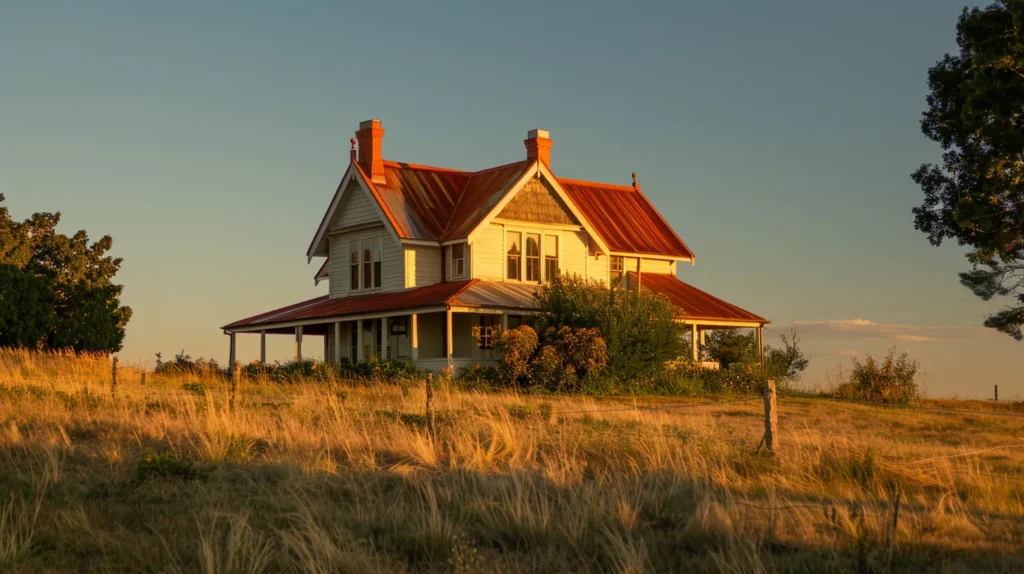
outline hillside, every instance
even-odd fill
[[[23,571],[287,572],[496,571],[884,571],[889,570],[1024,571],[1024,417],[917,411],[782,396],[780,400],[781,451],[775,458],[753,453],[763,431],[761,402],[711,398],[622,400],[462,393],[443,388],[435,392],[438,431],[433,440],[425,427],[423,386],[243,382],[232,410],[226,380],[189,376],[159,376],[122,368],[115,396],[111,393],[109,360],[0,351],[0,491],[11,493],[0,501],[0,567]],[[1023,405],[963,402],[940,406],[1008,412]]]

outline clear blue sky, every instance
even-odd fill
[[[954,47],[954,26],[961,2],[921,0],[900,2],[578,3],[517,2],[498,7],[479,2],[439,6],[434,3],[176,3],[4,2],[0,9],[0,190],[17,218],[38,211],[62,211],[64,230],[113,235],[125,300],[135,311],[122,357],[151,361],[156,350],[226,358],[227,340],[216,327],[238,318],[319,294],[303,253],[345,168],[350,139],[359,121],[377,116],[385,125],[384,155],[389,159],[476,169],[520,159],[527,129],[551,129],[553,169],[561,176],[627,184],[635,170],[646,193],[697,254],[697,265],[680,270],[683,279],[772,319],[778,331],[801,320],[806,348],[814,354],[807,384],[822,382],[828,368],[896,344],[922,360],[932,395],[989,396],[995,383],[1003,396],[1024,396],[1024,346],[976,327],[998,304],[977,302],[956,280],[966,264],[956,245],[935,249],[912,226],[910,210],[921,198],[909,175],[921,162],[938,160],[939,150],[918,132],[929,66]],[[242,337],[242,359],[255,358],[257,337]],[[282,337],[271,345],[274,356],[286,358],[291,343]]]

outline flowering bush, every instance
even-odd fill
[[[498,369],[501,378],[506,384],[515,385],[522,383],[529,373],[529,364],[538,344],[538,338],[535,330],[527,325],[522,325],[516,328],[501,333],[496,345],[496,349],[502,356]]]

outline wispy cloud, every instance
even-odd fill
[[[993,331],[981,327],[971,326],[928,326],[900,323],[880,323],[860,318],[820,321],[796,321],[792,325],[809,338],[855,339],[866,340],[891,340],[912,343],[924,343],[945,340],[960,340],[990,335]]]

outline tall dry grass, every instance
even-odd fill
[[[587,571],[630,572],[699,570],[716,572],[945,570],[950,571],[1019,571],[1024,569],[1024,418],[900,411],[804,399],[780,400],[781,453],[774,458],[752,453],[764,427],[758,402],[658,411],[621,409],[634,403],[578,398],[435,392],[439,424],[433,437],[426,429],[423,388],[302,383],[283,385],[244,380],[234,409],[229,408],[228,384],[216,378],[148,375],[144,387],[139,372],[123,368],[115,398],[110,396],[108,359],[0,350],[0,568],[13,570],[202,572]]]

